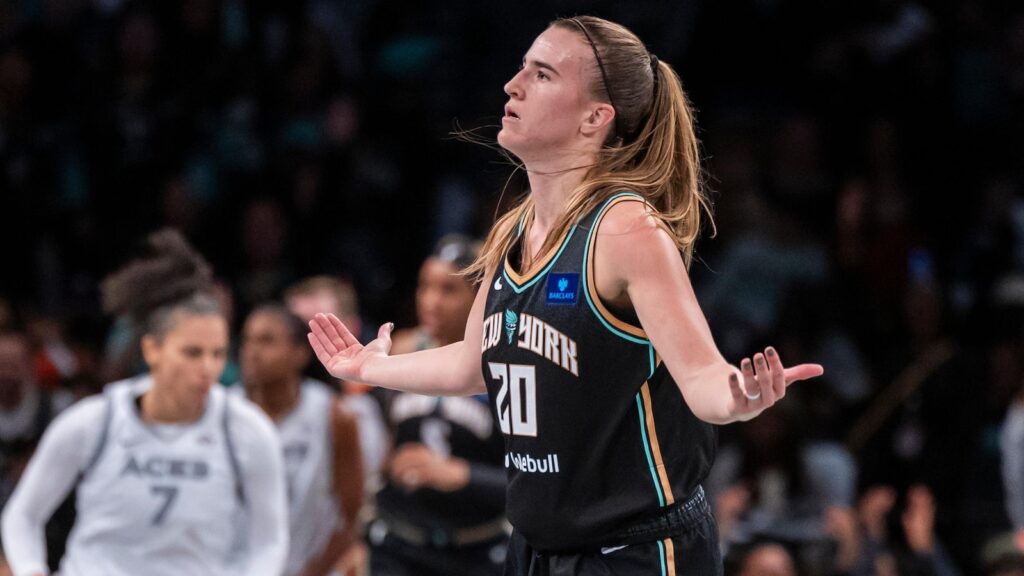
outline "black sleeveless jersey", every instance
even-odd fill
[[[502,440],[485,396],[439,398],[409,393],[392,392],[388,394],[385,404],[386,416],[392,431],[395,449],[407,443],[422,443],[438,454],[455,456],[466,460],[472,465],[488,465],[497,471],[502,461]],[[443,492],[428,488],[407,492],[388,481],[376,495],[377,506],[381,515],[396,518],[422,526],[450,530],[478,525],[504,516],[504,498],[473,497],[470,490]]]
[[[695,418],[632,311],[613,310],[598,297],[593,279],[594,244],[599,223],[612,204],[643,200],[635,194],[621,192],[608,200],[569,229],[558,248],[535,266],[536,274],[522,277],[513,267],[522,239],[517,240],[502,266],[489,281],[484,321],[482,366],[492,405],[506,441],[505,465],[508,473],[507,510],[510,523],[538,550],[562,550],[590,547],[613,539],[622,529],[686,498],[705,477],[712,463],[716,438],[715,427]]]

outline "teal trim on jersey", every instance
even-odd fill
[[[657,542],[659,549],[660,558],[661,564],[661,576],[667,576],[668,571],[667,568],[667,559],[665,547],[663,540],[658,540]]]
[[[651,444],[647,435],[646,424],[646,413],[643,402],[642,392],[637,392],[636,397],[641,433],[642,442],[651,473],[653,482],[658,495],[659,505],[665,507],[665,497],[653,459]],[[656,368],[655,361],[655,354],[653,346],[649,344],[650,373],[653,375]],[[664,553],[663,556],[663,575],[664,573]],[[648,380],[647,384],[650,391],[650,385]],[[652,399],[652,410],[653,408],[653,397]]]
[[[648,379],[653,376],[656,369],[656,354],[653,344],[648,343],[649,353],[650,371]]]
[[[665,498],[662,490],[653,459],[646,429],[646,415],[643,405],[642,394],[638,391],[636,398],[642,442],[654,485],[658,494],[659,506],[665,507]]]
[[[569,231],[564,238],[560,247],[556,254],[551,259],[548,264],[529,281],[525,285],[519,286],[508,276],[503,263],[502,268],[502,275],[515,293],[519,294],[528,289],[543,277],[544,277],[557,261],[568,245],[571,238],[576,230],[577,226],[575,224]]]
[[[597,308],[590,296],[589,285],[587,279],[587,272],[591,243],[596,234],[596,226],[590,230],[584,249],[582,269],[582,285],[581,290],[584,294],[588,304],[593,313],[605,328],[614,334],[628,341],[639,344],[649,344],[648,340],[625,333],[609,324]],[[594,223],[606,209],[611,202],[616,199],[625,196],[631,196],[643,200],[642,196],[638,194],[630,192],[623,192],[610,197],[601,207],[593,219]]]

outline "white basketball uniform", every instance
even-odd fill
[[[229,566],[237,564],[239,521],[244,501],[234,451],[226,432],[230,427],[227,395],[219,385],[211,388],[204,414],[197,422],[186,425],[149,426],[142,423],[135,401],[152,383],[148,377],[108,386],[108,420],[91,463],[77,487],[77,516],[61,566],[60,576],[147,574],[151,576],[232,574]]]
[[[321,553],[331,536],[342,524],[333,487],[334,474],[331,411],[336,409],[336,397],[325,384],[310,379],[303,382],[299,402],[292,412],[276,424],[283,449],[289,501],[290,546],[285,575],[291,576],[300,573],[310,558]]]
[[[331,411],[336,409],[337,397],[326,384],[314,379],[306,379],[301,385],[298,402],[290,413],[275,423],[282,446],[289,507],[289,551],[286,567],[286,576],[298,575],[309,561],[321,553],[334,532],[343,527],[343,520],[338,513],[338,503],[334,493],[333,430],[331,423]],[[244,386],[231,387],[232,391],[244,392]]]

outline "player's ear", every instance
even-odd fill
[[[611,104],[596,102],[586,110],[584,119],[581,125],[580,131],[584,136],[591,137],[600,136],[603,141],[604,136],[614,125],[615,111]]]
[[[159,364],[162,353],[162,341],[156,337],[150,334],[145,334],[140,341],[140,346],[143,358],[145,362],[151,369]]]

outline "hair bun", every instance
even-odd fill
[[[159,307],[187,298],[199,292],[205,292],[212,287],[213,274],[210,266],[177,229],[165,228],[152,233],[145,240],[146,254],[130,262],[103,280],[101,287],[103,310],[110,314],[127,314],[139,321]]]

